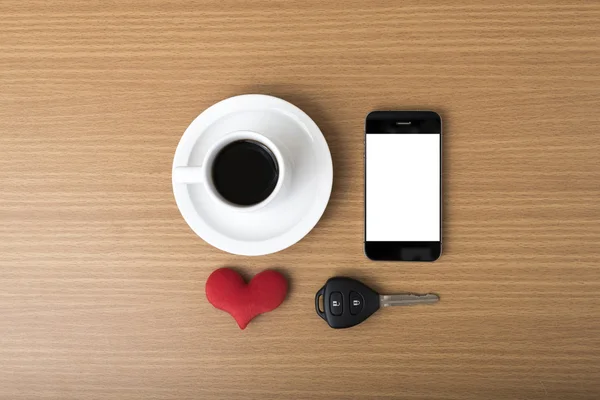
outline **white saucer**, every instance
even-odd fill
[[[186,222],[196,234],[210,244],[226,252],[242,255],[264,255],[282,250],[301,240],[319,221],[328,203],[332,187],[333,173],[331,155],[323,134],[311,118],[297,107],[279,98],[263,95],[250,94],[228,98],[210,107],[197,117],[185,131],[177,147],[173,162],[173,168],[191,165],[201,165],[205,153],[217,139],[228,133],[241,130],[253,131],[264,135],[279,147],[283,156],[290,161],[292,175],[290,188],[282,198],[278,197],[261,209],[252,212],[236,211],[217,203],[209,195],[205,184],[189,184],[173,182],[173,189],[177,205]]]

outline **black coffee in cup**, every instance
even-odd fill
[[[279,170],[277,159],[268,147],[261,143],[253,140],[239,140],[226,145],[216,156],[212,165],[212,180],[215,188],[222,198],[234,204],[242,206],[250,206],[260,203],[269,197],[276,187],[279,176]]]

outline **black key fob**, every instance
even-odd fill
[[[326,321],[331,328],[338,329],[352,327],[362,322],[379,309],[380,305],[380,298],[379,294],[360,282],[351,278],[341,277],[334,277],[329,279],[323,287],[316,293],[315,300],[315,305],[317,314]],[[323,298],[323,309],[320,308],[320,298]]]

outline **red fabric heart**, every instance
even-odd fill
[[[215,307],[231,314],[241,329],[245,329],[249,322],[257,315],[271,311],[278,307],[286,297],[288,286],[285,277],[277,271],[269,270],[258,273],[247,285],[244,280],[236,271],[226,268],[222,268],[214,271],[207,280],[205,290],[208,301]]]

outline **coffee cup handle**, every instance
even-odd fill
[[[177,183],[182,183],[186,184],[191,183],[200,183],[204,181],[204,167],[197,167],[183,166],[181,167],[175,167],[173,170],[173,181]]]

